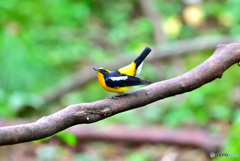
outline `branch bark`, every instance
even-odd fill
[[[175,78],[155,83],[135,91],[126,94],[116,99],[105,99],[90,103],[84,103],[71,105],[51,115],[42,118],[33,123],[19,125],[0,128],[0,145],[4,145],[20,143],[44,138],[53,135],[58,132],[75,125],[79,124],[92,123],[106,118],[125,111],[134,109],[168,97],[188,92],[200,87],[205,84],[214,80],[217,78],[221,78],[224,71],[234,64],[238,63],[240,60],[240,43],[233,43],[235,44],[219,45],[211,57],[198,66],[186,73]]]
[[[108,126],[103,128],[94,124],[90,124],[92,125],[87,125],[77,126],[70,128],[64,132],[74,134],[79,142],[80,143],[84,143],[92,141],[99,141],[119,143],[123,143],[129,145],[154,144],[166,144],[178,146],[187,146],[199,148],[203,150],[208,153],[213,151],[218,152],[222,148],[225,138],[226,133],[222,133],[218,135],[212,135],[204,129],[195,127],[193,128],[188,127],[186,128],[170,128],[162,126],[161,127],[157,126],[148,126],[136,127],[132,128],[132,127],[118,125],[116,126]],[[25,123],[30,120],[14,120],[10,121],[6,120],[0,120],[0,126],[8,126],[16,124],[20,124]],[[53,139],[58,139],[58,137],[54,137]]]
[[[165,127],[146,127],[130,128],[122,126],[109,127],[103,129],[96,126],[84,126],[80,127],[77,127],[67,130],[67,132],[74,134],[80,142],[91,141],[99,141],[118,142],[135,145],[144,144],[167,144],[181,146],[188,146],[202,149],[206,152],[212,152],[210,151],[218,152],[222,148],[225,138],[223,134],[217,136],[213,136],[205,130],[201,129],[193,128],[185,128],[173,129]]]
[[[171,57],[173,57],[191,52],[207,49],[211,49],[215,48],[219,44],[225,44],[235,42],[240,42],[240,36],[233,37],[229,36],[210,36],[206,37],[198,37],[185,40],[179,40],[175,42],[166,42],[154,47],[152,53],[148,57],[146,61],[150,62]],[[40,97],[42,101],[38,103],[34,102],[39,106],[42,106],[57,100],[66,94],[72,91],[85,85],[96,78],[96,74],[93,72],[89,72],[89,70],[92,70],[93,64],[78,71],[64,80],[58,83],[53,88],[49,89],[42,93]],[[111,69],[116,69],[120,67],[124,64],[126,65],[129,63],[129,59],[132,60],[135,58],[128,58],[130,57],[124,58],[118,57],[113,59],[119,61],[112,64],[107,64],[104,67]]]

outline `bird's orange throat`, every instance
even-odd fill
[[[105,82],[105,80],[103,74],[97,71],[97,73],[96,71],[99,82],[103,89],[104,89],[110,92],[118,93],[122,93],[127,91],[129,87],[125,87],[115,88],[108,87]]]
[[[104,88],[106,86],[105,81],[103,74],[97,71],[97,73],[96,71],[97,75],[100,85]]]

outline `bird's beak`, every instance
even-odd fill
[[[99,71],[98,68],[93,67],[93,68],[95,71]]]

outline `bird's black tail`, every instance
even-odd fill
[[[151,51],[151,48],[150,47],[146,47],[142,52],[134,61],[136,64],[136,68],[138,68],[138,67],[143,61]]]
[[[149,82],[151,81],[141,79],[141,83],[144,84],[152,84],[152,82]]]

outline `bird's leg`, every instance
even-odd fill
[[[129,94],[127,93],[118,93],[118,94],[108,97],[105,98],[108,99],[115,99],[119,100],[121,96],[125,96]]]

